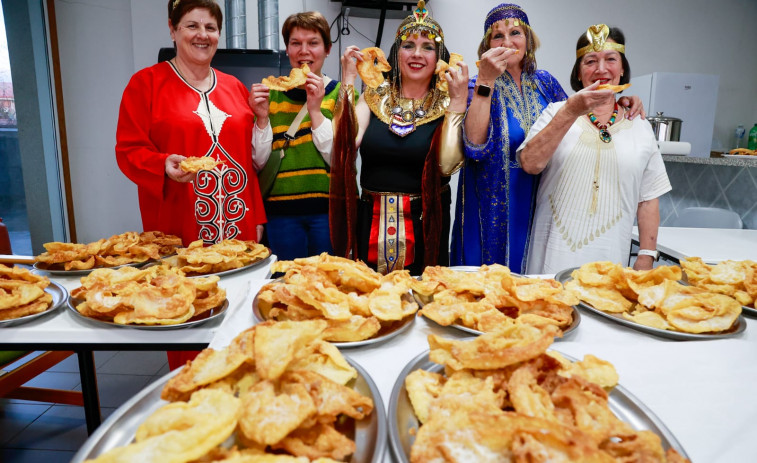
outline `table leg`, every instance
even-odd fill
[[[79,365],[80,376],[82,384],[82,391],[87,429],[90,436],[101,423],[101,414],[94,359],[92,350],[78,350],[77,353]]]

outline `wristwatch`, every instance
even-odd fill
[[[486,85],[480,84],[479,84],[476,89],[476,94],[483,97],[487,97],[490,95],[491,91],[491,87]]]
[[[660,256],[660,252],[657,250],[640,249],[638,252],[639,257],[640,256],[644,255],[653,257],[654,261],[658,261]]]

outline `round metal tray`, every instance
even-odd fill
[[[170,325],[120,324],[114,322],[92,318],[83,315],[76,310],[76,306],[84,301],[80,299],[69,296],[67,300],[67,308],[78,318],[100,326],[108,326],[131,329],[156,330],[156,331],[182,329],[191,327],[203,324],[222,316],[230,306],[227,298],[222,304],[184,322],[176,324]]]
[[[373,337],[362,341],[340,342],[329,341],[339,348],[354,348],[372,345],[387,341],[410,329],[415,320],[416,315],[414,314],[382,327],[380,331]],[[253,301],[253,313],[256,320],[260,322],[269,320],[261,312],[258,303],[258,296],[260,292],[259,290]],[[283,281],[282,277],[273,281]]]
[[[8,327],[29,322],[54,312],[60,308],[68,299],[68,291],[61,285],[51,280],[50,283],[45,289],[46,292],[52,295],[53,299],[49,307],[44,311],[17,318],[5,320],[0,320],[0,327]]]
[[[33,268],[39,272],[44,272],[51,275],[62,276],[82,276],[87,275],[93,271],[98,269],[102,269],[106,268],[115,270],[124,267],[140,267],[155,261],[149,260],[144,262],[137,262],[110,267],[96,266],[90,269],[67,270],[46,268],[46,264],[38,262],[33,264]]]
[[[185,275],[190,278],[195,278],[206,277],[214,275],[221,277],[245,271],[262,266],[270,263],[271,252],[268,248],[268,253],[266,257],[255,261],[241,267],[218,272],[204,274],[192,273]],[[172,267],[176,267],[178,256],[172,256],[163,260],[167,264]],[[161,262],[156,262],[150,265],[159,265]]]
[[[444,367],[429,360],[429,350],[410,361],[400,374],[393,387],[390,399],[388,416],[390,447],[397,461],[401,463],[410,463],[410,451],[420,424],[415,415],[404,385],[406,377],[413,371],[421,369],[437,373],[443,373]],[[672,433],[657,416],[638,399],[618,384],[610,393],[608,404],[613,413],[620,419],[629,424],[636,430],[649,430],[655,433],[660,437],[664,448],[674,448],[684,457],[689,458],[683,448]],[[573,361],[577,359],[565,354],[561,354],[566,358]]]
[[[746,328],[746,321],[743,315],[740,314],[733,326],[727,331],[715,333],[704,333],[700,334],[660,329],[640,324],[622,317],[622,315],[614,314],[597,309],[584,301],[580,301],[578,306],[583,309],[619,324],[626,326],[635,330],[656,336],[676,340],[708,340],[728,338],[736,336],[743,332]],[[555,279],[564,284],[572,279],[571,274],[577,267],[566,269],[556,274]]]
[[[133,441],[137,429],[145,419],[158,409],[169,403],[160,398],[162,390],[169,379],[182,370],[178,369],[157,380],[121,406],[90,436],[73,458],[72,462],[79,463],[96,457],[113,448],[128,445]],[[350,385],[357,391],[373,400],[374,406],[372,413],[363,420],[355,422],[355,435],[356,451],[349,462],[356,463],[379,463],[383,461],[387,438],[387,423],[384,405],[377,387],[366,371],[350,358],[345,357],[348,363],[358,371],[358,377]]]
[[[555,337],[555,341],[559,341],[564,339],[576,330],[581,321],[581,315],[574,305],[572,308],[572,322],[562,333],[562,337]],[[481,335],[486,333],[463,325],[458,322],[447,326],[446,327],[452,328],[475,335]],[[453,266],[449,268],[458,271],[473,273],[478,271],[481,267],[471,266]],[[425,304],[422,298],[413,291],[413,296],[416,302],[422,308]],[[514,273],[510,274],[517,277],[522,277],[522,275]],[[430,321],[436,323],[428,317],[424,317]]]

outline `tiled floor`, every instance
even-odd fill
[[[49,463],[68,462],[87,438],[86,425],[83,407],[16,400],[0,399],[0,462],[9,463],[45,462]],[[119,406],[147,385],[169,372],[165,352],[125,352],[95,352],[95,361],[103,421]],[[28,386],[45,387],[74,390],[81,390],[77,357],[73,355],[27,383]]]

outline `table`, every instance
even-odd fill
[[[652,410],[672,432],[694,462],[751,462],[757,452],[757,441],[754,437],[754,424],[757,420],[757,401],[753,399],[757,382],[757,319],[746,319],[747,329],[738,336],[728,339],[704,341],[675,341],[651,336],[611,322],[590,312],[582,311],[582,321],[578,328],[565,339],[555,343],[551,348],[578,358],[593,354],[614,364],[620,376],[620,384]],[[342,349],[343,354],[354,360],[366,370],[378,387],[387,412],[392,389],[399,374],[409,361],[428,349],[427,335],[436,334],[451,338],[465,338],[471,336],[453,328],[444,328],[419,316],[409,331],[380,344],[360,348]],[[254,324],[255,320],[250,310],[237,310],[226,317],[209,346],[216,349],[225,347],[237,333]],[[266,281],[252,281],[247,302],[240,307],[250,307],[254,295]],[[387,446],[384,462],[393,461]]]
[[[670,227],[660,227],[658,233],[657,248],[663,256],[676,262],[683,258],[696,256],[702,258],[704,262],[713,264],[725,260],[752,260],[757,261],[757,230],[747,229],[688,228]],[[638,227],[634,227],[632,234],[632,244],[639,245]]]
[[[113,327],[82,319],[64,307],[53,313],[23,324],[0,328],[0,350],[45,350],[76,351],[78,359],[87,428],[90,435],[101,422],[101,417],[93,351],[105,350],[131,350],[135,351],[162,350],[201,350],[208,346],[222,322],[222,317],[189,329],[151,331],[142,329]],[[276,259],[275,255],[269,257],[265,263],[221,278],[219,285],[225,289],[230,303],[227,313],[235,310],[246,298],[247,282],[251,280],[257,281],[270,277],[270,266]],[[62,285],[69,291],[80,286],[80,277],[49,275],[52,280]]]

